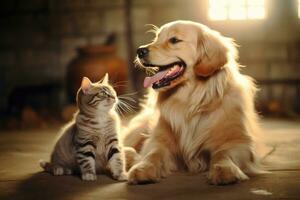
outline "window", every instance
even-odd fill
[[[212,20],[236,20],[255,19],[263,19],[265,16],[265,1],[263,0],[209,0],[209,18]]]
[[[298,0],[298,16],[300,19],[300,0]]]

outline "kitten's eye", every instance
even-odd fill
[[[179,39],[175,37],[171,37],[169,40],[170,43],[175,44],[182,41],[182,40]]]
[[[100,92],[101,95],[105,95],[106,93],[103,91]]]

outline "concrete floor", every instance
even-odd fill
[[[262,123],[267,133],[268,143],[276,146],[276,151],[268,157],[267,162],[272,173],[252,178],[248,181],[239,184],[224,186],[212,186],[207,183],[206,174],[200,174],[196,175],[181,173],[175,174],[157,184],[130,186],[123,182],[117,182],[103,175],[99,176],[97,182],[83,182],[78,177],[70,176],[55,177],[46,173],[42,173],[38,163],[38,159],[47,159],[51,150],[58,128],[47,129],[43,130],[4,132],[0,133],[0,199],[46,200],[48,199],[63,200],[68,199],[72,200],[107,199],[178,199],[266,199],[300,199],[300,122],[293,121],[273,120],[264,120]]]

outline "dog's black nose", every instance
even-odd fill
[[[148,55],[149,51],[148,48],[138,48],[137,50],[137,54],[139,58],[143,58]]]

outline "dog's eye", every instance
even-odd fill
[[[173,37],[169,39],[169,42],[173,44],[175,44],[182,41],[182,40],[179,39],[175,37]]]

